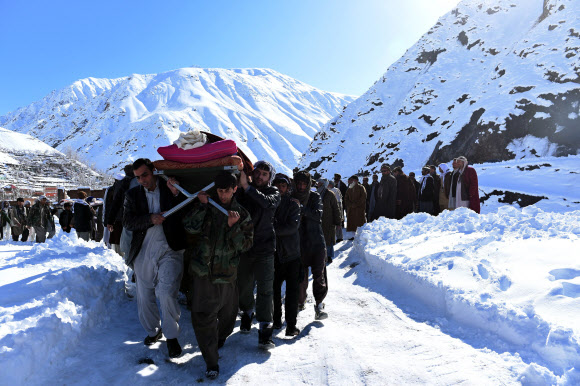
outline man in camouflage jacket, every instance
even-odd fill
[[[200,192],[198,196],[200,201],[184,219],[183,222],[186,232],[199,237],[196,243],[185,251],[186,261],[189,260],[189,272],[191,276],[191,319],[199,347],[207,366],[206,377],[214,380],[219,373],[218,358],[218,349],[224,344],[227,337],[232,333],[235,323],[238,307],[237,270],[241,254],[251,248],[253,241],[253,224],[248,211],[241,206],[233,196],[237,188],[237,181],[235,176],[225,171],[216,176],[215,183],[220,205],[228,211],[228,217],[208,203],[208,193]]]
[[[36,235],[36,242],[39,243],[45,242],[47,233],[51,226],[51,219],[52,215],[46,196],[40,196],[36,202],[31,208],[27,220],[28,226],[34,227]]]

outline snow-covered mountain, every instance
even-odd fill
[[[320,127],[355,98],[322,91],[289,77],[268,69],[216,69],[184,68],[159,74],[137,75],[116,79],[82,79],[59,91],[54,91],[42,100],[0,118],[0,125],[12,130],[33,135],[59,150],[73,149],[103,169],[114,170],[139,157],[160,158],[156,151],[158,147],[171,144],[182,132],[196,128],[235,140],[243,151],[253,160],[270,159],[279,170],[288,172],[294,167]]]
[[[81,185],[105,185],[109,182],[108,177],[100,174],[81,162],[75,159],[74,154],[64,154],[43,142],[29,135],[19,133],[0,127],[0,185],[8,184],[13,185],[20,189],[42,190],[43,186],[63,186],[69,188],[77,187]]]
[[[344,175],[365,171],[377,171],[382,163],[405,167],[410,171],[428,163],[446,162],[459,155],[465,155],[470,162],[481,163],[530,157],[576,155],[580,146],[580,2],[572,0],[464,0],[451,12],[445,15],[378,80],[369,90],[323,127],[299,165],[327,176],[336,171]]]

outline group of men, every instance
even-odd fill
[[[392,168],[386,164],[381,165],[381,180],[375,173],[372,177],[372,181],[369,185],[369,178],[365,176],[361,185],[358,175],[351,176],[348,180],[348,185],[341,181],[341,174],[334,174],[334,182],[323,178],[317,180],[317,189],[323,201],[322,227],[324,232],[328,262],[332,262],[334,244],[343,240],[344,211],[346,211],[346,232],[355,232],[358,227],[382,217],[393,219],[401,219],[410,213],[421,212],[437,215],[444,210],[453,210],[460,207],[467,207],[480,214],[480,207],[478,181],[475,169],[468,165],[467,157],[461,156],[452,160],[452,170],[445,164],[426,166],[422,168],[421,178],[418,182],[413,171],[407,176],[401,167]]]
[[[48,238],[52,238],[56,231],[52,208],[50,206],[48,200],[45,196],[40,196],[33,206],[30,201],[26,201],[22,198],[17,198],[16,205],[12,206],[5,200],[0,215],[2,219],[2,225],[9,224],[13,241],[28,241],[29,237],[34,238],[38,243],[43,242]]]
[[[298,336],[297,315],[305,307],[308,283],[308,268],[312,271],[315,319],[319,320],[327,318],[323,302],[328,291],[326,269],[326,245],[322,228],[323,206],[321,195],[313,190],[310,173],[302,171],[294,174],[292,183],[289,176],[277,173],[268,161],[257,161],[250,176],[240,171],[239,179],[227,170],[216,175],[214,198],[202,190],[193,205],[168,216],[163,214],[186,199],[177,187],[178,182],[171,177],[166,183],[155,174],[152,161],[141,158],[132,163],[132,172],[139,185],[124,192],[122,228],[132,232],[130,248],[124,259],[135,271],[139,320],[147,333],[143,343],[150,346],[165,336],[169,357],[177,357],[183,353],[178,339],[180,331],[180,308],[177,298],[185,268],[190,302],[192,324],[200,350],[206,363],[206,377],[213,379],[219,375],[218,352],[233,331],[237,315],[241,313],[240,333],[246,334],[251,331],[254,318],[258,323],[258,346],[264,349],[274,348],[273,330],[282,328],[282,282],[286,282],[285,312],[286,336]],[[216,203],[228,212],[227,216],[212,204]]]

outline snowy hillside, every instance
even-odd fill
[[[446,15],[412,47],[364,94],[328,123],[316,136],[300,165],[326,175],[336,172],[346,175],[366,170],[377,171],[383,162],[413,170],[427,163],[447,162],[458,155],[465,155],[471,163],[479,163],[545,156],[576,155],[580,147],[580,2],[573,0],[462,0],[454,10]]]
[[[67,188],[72,188],[81,185],[93,185],[95,188],[108,183],[110,178],[100,174],[79,161],[75,160],[41,141],[29,135],[19,133],[0,127],[0,185],[8,184],[13,185],[20,189],[41,190],[45,186],[63,186]]]
[[[234,140],[252,160],[267,159],[272,161],[279,170],[288,172],[294,167],[320,127],[355,98],[319,90],[269,69],[216,69],[184,68],[155,75],[135,75],[117,79],[83,79],[62,90],[53,92],[42,100],[0,118],[0,125],[12,130],[33,135],[61,151],[68,148],[74,149],[87,158],[93,160],[99,168],[110,170],[117,169],[139,157],[160,158],[156,151],[157,147],[169,145],[183,132],[195,127]]]

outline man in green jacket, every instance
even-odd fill
[[[191,276],[191,291],[192,295],[191,314],[192,324],[200,350],[206,363],[207,369],[205,374],[208,379],[215,379],[219,374],[218,351],[224,344],[227,337],[233,332],[238,308],[237,269],[241,254],[251,248],[253,241],[253,224],[248,211],[241,206],[233,196],[237,189],[237,181],[235,176],[225,171],[216,176],[215,183],[220,205],[229,212],[228,217],[214,207],[208,204],[209,195],[203,191],[198,194],[199,201],[183,221],[185,230],[192,235],[198,235],[198,241],[185,251],[186,261],[189,260],[189,272]]]

